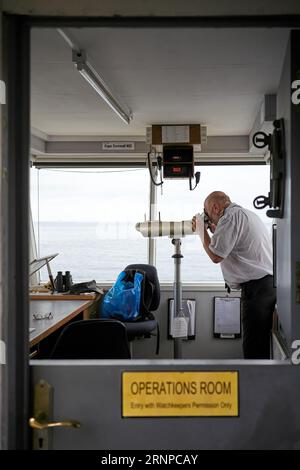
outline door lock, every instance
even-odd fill
[[[29,420],[29,425],[33,430],[33,450],[47,450],[52,448],[52,433],[48,431],[58,427],[79,428],[81,424],[75,420],[58,421],[54,422],[52,421],[53,411],[53,387],[44,380],[40,380],[35,386],[34,393],[34,405],[33,416]]]

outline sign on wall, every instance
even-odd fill
[[[158,371],[140,372],[122,372],[122,417],[157,417],[180,416],[204,416],[208,417],[225,416],[239,416],[239,410],[238,371],[198,372],[162,372]]]

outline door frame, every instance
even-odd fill
[[[9,449],[30,449],[28,425],[29,397],[28,328],[28,314],[29,306],[28,283],[29,243],[29,171],[30,127],[30,27],[141,27],[192,27],[207,28],[211,27],[234,28],[238,27],[257,28],[275,27],[282,28],[300,28],[300,15],[273,16],[183,17],[121,17],[91,18],[22,16],[3,14],[3,74],[1,78],[5,81],[7,90],[7,104],[3,109],[2,144],[2,169],[3,173],[2,202],[2,260],[3,284],[2,307],[4,319],[3,331],[7,354],[7,364],[0,369],[5,386],[3,391],[1,429],[3,447]]]

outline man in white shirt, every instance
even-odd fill
[[[226,194],[220,191],[215,191],[206,198],[204,205],[204,211],[205,217],[198,215],[193,218],[193,229],[199,233],[204,249],[213,262],[220,264],[225,282],[229,289],[242,289],[241,297],[243,332],[243,349],[245,359],[259,359],[270,358],[270,333],[272,325],[272,317],[276,300],[276,290],[273,285],[272,246],[270,235],[260,218],[254,213],[232,202]],[[213,234],[211,238],[207,231],[207,226]]]

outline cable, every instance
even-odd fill
[[[192,192],[196,188],[200,180],[201,173],[200,172],[196,172],[195,175],[196,183],[193,189],[192,186],[191,182],[192,180],[190,176],[189,180],[189,188]]]
[[[147,155],[148,166],[151,179],[152,183],[156,186],[162,186],[163,184],[163,182],[162,179],[160,183],[156,183],[155,179],[153,177],[151,169],[150,152],[150,150]]]

